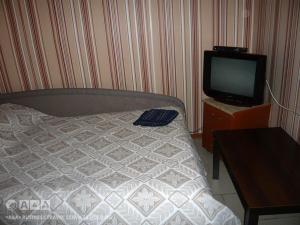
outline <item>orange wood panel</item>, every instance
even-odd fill
[[[209,104],[204,103],[204,118],[202,139],[203,147],[204,147],[209,150],[212,150],[212,146],[213,142],[212,132],[216,130],[221,130],[228,129],[230,126],[232,118],[229,114],[225,113],[222,111],[209,105]]]
[[[210,104],[204,102],[203,128],[202,139],[202,143],[203,147],[207,149],[208,151],[212,151],[213,147],[213,132],[217,130],[236,129],[261,128],[268,127],[269,116],[270,110],[270,104],[266,104],[252,107],[245,108],[245,107],[240,110],[236,110],[236,106],[234,112],[230,113],[221,109],[216,104],[215,108],[213,104],[210,100]]]
[[[254,128],[263,128],[268,127],[269,117],[271,105],[269,104],[263,104],[265,105],[260,105],[256,107],[241,111],[234,113],[233,116],[234,118],[232,122],[232,129]]]

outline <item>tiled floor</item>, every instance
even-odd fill
[[[237,194],[229,176],[223,162],[220,163],[220,176],[219,180],[212,180],[212,164],[213,166],[212,157],[212,153],[210,153],[201,147],[201,139],[195,139],[195,143],[197,147],[199,154],[202,159],[208,175],[208,181],[210,185],[213,194],[215,198],[226,205],[240,218],[243,224],[243,220],[244,210]],[[300,214],[283,214],[281,215],[277,215],[259,216],[259,225],[300,225]]]

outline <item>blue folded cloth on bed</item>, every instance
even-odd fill
[[[154,109],[153,109],[146,111],[133,123],[134,125],[149,126],[153,127],[158,126],[164,126],[168,124],[174,120],[177,117],[178,113],[176,110],[155,109]]]

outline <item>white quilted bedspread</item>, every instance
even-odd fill
[[[236,225],[241,223],[229,209],[217,201],[210,195],[205,176],[205,171],[195,152],[194,146],[186,127],[184,118],[182,113],[168,126],[156,128],[133,126],[132,123],[141,115],[142,111],[111,113],[88,116],[67,118],[50,116],[24,106],[9,104],[2,104],[0,110],[0,224],[56,225],[98,225],[102,224],[121,225],[156,225],[160,224],[181,225],[195,224],[202,225]]]

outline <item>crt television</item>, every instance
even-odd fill
[[[265,82],[266,56],[262,55],[221,51],[204,51],[204,62],[203,85],[204,93],[208,96],[212,97],[217,100],[231,105],[248,106],[258,105],[263,103],[263,99]]]

